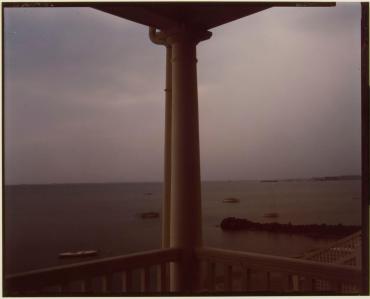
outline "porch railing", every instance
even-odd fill
[[[199,261],[201,270],[198,288],[199,292],[274,292],[278,293],[295,292],[311,292],[360,293],[361,271],[358,267],[328,264],[298,259],[235,251],[203,247],[195,250],[195,258]],[[152,293],[157,292],[165,293],[169,292],[170,277],[169,272],[169,263],[181,263],[181,249],[162,249],[142,253],[122,256],[40,270],[5,277],[5,295],[28,295],[50,293],[83,293],[87,294],[94,293],[116,294],[146,292]]]
[[[313,292],[356,293],[360,293],[361,275],[361,271],[358,267],[328,264],[291,258],[280,257],[261,254],[218,249],[212,248],[201,248],[197,250],[197,256],[202,265],[202,274],[201,289],[210,292],[216,292],[220,291],[231,292],[235,291],[246,292],[256,292],[260,291],[267,292]]]
[[[172,262],[179,263],[181,250],[174,248],[143,252],[138,254],[133,254],[68,265],[27,272],[5,277],[5,295],[56,293],[120,293],[143,292],[169,292],[169,280],[168,265]]]
[[[316,261],[324,263],[328,263],[348,265],[356,266],[357,265],[361,265],[361,231],[358,232],[337,241],[331,244],[330,245],[308,253],[303,256],[302,259]]]

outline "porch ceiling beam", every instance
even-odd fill
[[[107,2],[105,3],[98,3],[91,5],[91,7],[116,16],[120,17],[151,27],[163,30],[176,27],[180,24],[203,30],[208,30],[224,24],[273,7],[298,7],[335,6],[335,2],[317,3],[319,2],[305,3],[283,2],[187,2],[177,2],[173,3],[169,2],[139,3],[117,3]]]
[[[155,27],[159,29],[164,29],[173,27],[177,26],[178,22],[174,19],[170,17],[154,12],[147,8],[143,7],[139,5],[130,5],[128,4],[123,6],[109,5],[94,7],[93,8],[100,10],[104,12],[109,13],[116,16],[127,19],[134,22],[139,23],[146,26]]]
[[[335,2],[273,2],[268,2],[96,2],[92,3],[86,2],[39,2],[35,3],[9,2],[3,4],[4,7],[89,7],[151,27],[163,30],[170,28],[178,27],[179,24],[204,30],[208,30],[224,24],[273,7],[322,7],[335,6]]]

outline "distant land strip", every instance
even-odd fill
[[[320,177],[304,178],[298,179],[300,178],[286,179],[279,179],[261,180],[259,181],[263,183],[280,182],[290,182],[309,181],[330,181],[349,180],[359,180],[361,179],[361,175],[343,175],[341,176],[328,176]]]
[[[274,222],[272,223],[264,223],[254,222],[241,218],[229,217],[222,220],[220,226],[222,230],[237,231],[242,230],[263,231],[279,233],[300,234],[304,234],[313,237],[320,238],[318,237],[333,238],[340,238],[349,235],[358,231],[361,229],[361,226],[351,225],[344,225],[340,224],[336,225],[318,224],[299,225],[295,225],[289,222],[288,224],[282,224]]]

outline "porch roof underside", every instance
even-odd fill
[[[261,11],[273,7],[299,7],[334,6],[335,2],[322,3],[318,2],[314,3],[264,2],[175,2],[143,3],[138,2],[134,3],[96,3],[90,7],[145,25],[160,29],[166,29],[183,24],[195,28],[207,30],[238,19]]]

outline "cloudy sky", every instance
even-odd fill
[[[85,182],[161,181],[163,174],[165,49],[150,42],[147,27],[89,8],[4,8],[5,91],[5,179],[7,184]],[[213,29],[213,38],[198,45],[198,76],[200,127],[201,172],[203,180],[268,179],[350,174],[360,174],[360,25],[361,9],[358,3],[339,4],[335,7],[321,8],[273,8]]]

